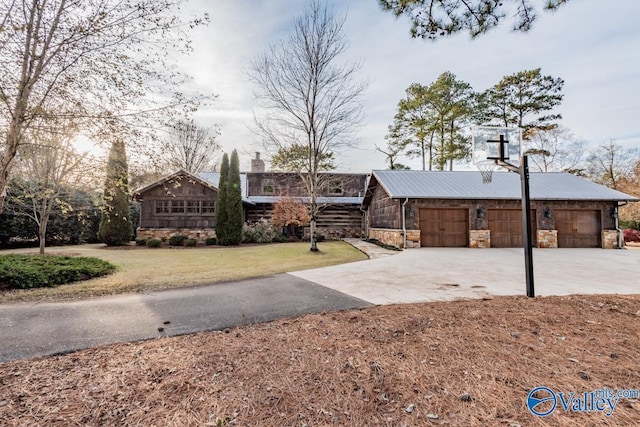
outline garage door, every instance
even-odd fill
[[[581,248],[600,247],[601,231],[601,224],[600,211],[596,210],[554,210],[555,221],[555,225],[558,232],[558,247],[572,248],[571,247]]]
[[[489,209],[487,212],[488,224],[490,232],[491,247],[523,247],[522,209]],[[536,225],[536,213],[533,209],[531,212],[532,238],[532,244],[535,248],[537,230]]]
[[[469,214],[467,209],[420,209],[419,215],[420,215],[421,246],[426,247],[464,247],[468,246],[468,218]]]

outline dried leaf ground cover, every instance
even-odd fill
[[[128,344],[111,345],[61,356],[0,364],[0,425],[143,425],[182,426],[227,425],[260,426],[390,425],[521,426],[539,425],[568,426],[608,425],[640,426],[640,401],[622,399],[609,419],[601,413],[572,413],[559,409],[544,419],[530,414],[524,405],[530,389],[543,385],[558,391],[583,393],[604,387],[612,389],[634,389],[640,387],[638,356],[640,345],[640,296],[597,296],[546,297],[542,298],[502,297],[494,299],[375,307],[369,309],[312,315],[230,330]]]

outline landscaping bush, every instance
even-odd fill
[[[250,243],[271,243],[274,239],[277,234],[271,223],[266,220],[262,219],[257,222],[252,224],[245,224],[243,227],[243,242]]]
[[[197,241],[198,240],[189,238],[184,240],[184,246],[189,247],[195,247],[197,243]]]
[[[216,245],[217,243],[217,239],[214,237],[210,237],[205,240],[205,244],[209,246],[210,245]]]
[[[272,241],[275,243],[283,243],[288,241],[287,237],[282,234],[279,234],[279,233],[275,235]]]
[[[640,243],[640,231],[633,229],[626,229],[623,231],[624,241],[628,243],[631,242]]]
[[[147,242],[147,239],[139,238],[140,239],[136,239],[135,242],[137,246],[145,246]]]
[[[174,235],[176,236],[171,236],[169,239],[169,245],[174,246],[183,246],[185,240],[189,237],[182,235]]]
[[[20,289],[44,287],[54,287],[59,285],[109,274],[115,271],[116,267],[112,264],[97,258],[87,257],[77,257],[46,255],[15,255],[0,255],[0,286],[6,286],[13,289]]]
[[[160,239],[156,239],[155,238],[147,240],[146,245],[147,247],[154,248],[159,248],[161,245],[162,241]]]
[[[375,244],[385,249],[394,251],[398,251],[402,250],[395,246],[383,243],[376,239],[370,238],[366,239],[363,239],[367,242]]]

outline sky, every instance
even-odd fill
[[[532,30],[527,33],[510,32],[511,21],[506,21],[501,27],[474,40],[466,33],[435,42],[410,38],[410,20],[382,10],[376,0],[327,1],[338,16],[346,15],[344,30],[350,46],[340,60],[345,64],[361,63],[360,77],[371,82],[363,98],[364,121],[358,131],[358,147],[338,153],[338,170],[345,172],[364,172],[386,168],[384,155],[375,150],[376,145],[384,147],[387,130],[407,87],[412,83],[431,84],[443,72],[450,71],[479,91],[489,88],[503,77],[520,71],[541,68],[543,74],[561,78],[565,81],[563,102],[557,110],[563,117],[561,124],[570,129],[576,137],[594,146],[612,140],[626,148],[640,147],[640,27],[636,24],[640,11],[640,0],[605,2],[598,0],[572,0],[555,13],[540,12]],[[197,28],[191,33],[195,51],[188,57],[179,59],[180,67],[194,78],[190,85],[203,92],[216,94],[218,98],[208,107],[198,112],[194,118],[203,126],[219,125],[221,132],[219,139],[224,151],[239,150],[242,170],[248,170],[255,151],[261,151],[258,138],[251,131],[255,105],[254,88],[246,73],[252,60],[289,35],[292,22],[303,10],[307,0],[191,0],[189,13],[209,13],[211,21],[207,28]],[[421,168],[419,159],[400,161],[416,169]]]

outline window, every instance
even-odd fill
[[[274,193],[274,189],[273,180],[271,179],[264,179],[262,183],[262,190],[263,194],[272,194]]]
[[[215,212],[215,202],[213,201],[202,201],[202,213],[205,214],[214,214]]]
[[[185,211],[185,201],[183,200],[172,200],[171,203],[171,213],[184,213]]]
[[[194,201],[186,201],[186,213],[189,214],[198,214],[201,212],[200,207],[200,202],[201,201],[198,200]]]
[[[329,184],[329,193],[332,195],[341,195],[343,194],[342,181],[338,180],[331,180]]]
[[[155,203],[155,213],[158,214],[169,214],[170,212],[170,203],[169,201],[161,200],[156,200]]]

